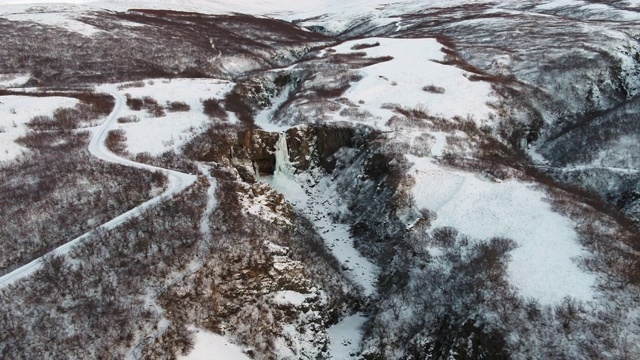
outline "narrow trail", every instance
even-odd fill
[[[97,158],[105,161],[151,171],[159,171],[168,177],[168,185],[163,193],[124,213],[99,226],[98,229],[110,230],[116,228],[147,209],[170,198],[186,189],[196,181],[197,176],[135,162],[117,155],[109,151],[106,146],[105,141],[109,131],[116,121],[124,103],[124,96],[118,92],[113,85],[99,89],[107,92],[115,98],[114,108],[102,125],[97,128],[93,135],[88,147],[88,151]],[[51,255],[65,255],[76,245],[89,238],[94,231],[94,229],[60,246],[46,254],[0,277],[0,288],[10,285],[16,281],[33,273],[42,267],[44,257]]]

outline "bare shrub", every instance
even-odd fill
[[[72,129],[77,128],[79,123],[83,121],[87,120],[87,112],[80,111],[76,108],[59,108],[54,111],[53,117],[55,122],[60,129]]]
[[[155,105],[147,110],[148,113],[152,116],[157,118],[160,117],[164,117],[166,114],[162,106],[158,105]]]
[[[164,109],[158,102],[158,101],[149,96],[145,96],[141,98],[133,98],[130,94],[126,94],[126,104],[131,110],[138,111],[146,109],[149,114],[154,117],[162,117],[166,115]]]
[[[351,50],[360,50],[364,49],[369,48],[380,46],[380,43],[378,42],[374,42],[376,43],[366,43],[356,44],[351,47]]]
[[[144,96],[142,99],[143,103],[143,108],[147,109],[147,111],[151,116],[156,117],[162,117],[166,115],[164,111],[164,109],[158,102],[158,101],[148,96]]]
[[[138,117],[135,115],[131,115],[129,116],[119,117],[117,120],[118,123],[136,123],[140,121],[139,117]]]
[[[433,85],[426,85],[422,87],[422,89],[423,91],[435,94],[444,94],[446,90],[442,87],[437,86]]]
[[[101,94],[87,92],[67,94],[77,98],[81,101],[74,108],[59,108],[55,110],[52,117],[46,116],[34,116],[26,125],[35,130],[69,130],[78,128],[81,124],[108,114],[112,111],[114,104],[114,100],[109,94]],[[46,93],[35,93],[31,96],[46,96]]]
[[[238,119],[245,124],[250,126],[254,126],[254,113],[250,106],[245,102],[242,95],[235,91],[231,91],[225,98],[224,105],[226,110],[230,111],[235,113]]]
[[[349,84],[345,84],[345,85],[338,87],[331,88],[329,87],[323,87],[315,88],[314,90],[317,96],[325,98],[337,98],[343,95],[344,93],[350,86]]]
[[[228,119],[228,114],[218,100],[214,98],[210,98],[202,101],[203,107],[203,112],[211,118],[218,118],[224,120]]]
[[[363,79],[363,75],[360,73],[356,71],[349,71],[347,74],[347,80],[350,82],[357,82]]]
[[[382,109],[393,110],[394,110],[397,108],[402,107],[398,104],[392,103],[382,103],[381,106]]]
[[[352,52],[354,53],[342,54],[336,54],[332,56],[329,60],[330,63],[337,64],[347,64],[350,68],[355,69],[361,68],[392,60],[395,59],[391,56],[373,57],[367,57],[365,52]]]
[[[554,309],[554,313],[557,319],[561,324],[565,331],[570,332],[571,330],[571,325],[576,322],[579,318],[581,314],[585,312],[583,305],[577,300],[568,296],[567,296],[561,301],[563,302]]]
[[[440,227],[433,230],[432,234],[432,238],[435,243],[439,246],[448,248],[453,246],[458,236],[458,232],[455,228],[446,226],[447,227]]]
[[[174,102],[167,102],[167,103],[166,107],[168,111],[175,112],[183,112],[190,111],[191,107],[187,104],[184,102],[176,101],[172,101]]]
[[[134,82],[129,82],[122,84],[118,86],[118,90],[122,90],[128,88],[141,88],[145,86],[146,85],[144,81],[132,81]]]
[[[130,94],[126,94],[126,105],[132,110],[137,111],[142,110],[144,103],[142,99],[138,98],[132,98]]]
[[[105,141],[106,147],[111,151],[117,154],[122,154],[126,153],[126,134],[124,130],[120,129],[116,129],[114,130],[110,130]]]
[[[367,110],[354,107],[349,107],[351,108],[346,108],[341,111],[340,110],[340,115],[345,117],[349,117],[359,119],[364,119],[368,117],[371,117],[373,115]]]
[[[48,129],[52,127],[54,122],[53,118],[49,116],[42,115],[38,115],[33,117],[30,121],[25,124],[28,126],[34,129]]]

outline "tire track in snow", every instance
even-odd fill
[[[117,155],[108,150],[105,144],[106,138],[110,129],[116,120],[124,102],[124,96],[116,91],[115,87],[110,86],[101,89],[107,92],[115,98],[114,108],[102,125],[98,127],[93,135],[88,147],[90,153],[101,160],[150,171],[160,171],[168,178],[168,187],[163,193],[124,213],[99,226],[98,229],[110,230],[116,228],[147,209],[168,199],[192,185],[196,180],[198,176],[135,162]],[[10,285],[16,281],[33,273],[42,267],[44,257],[51,255],[65,255],[76,245],[87,239],[93,234],[94,230],[92,230],[62,245],[42,256],[0,277],[0,288]]]

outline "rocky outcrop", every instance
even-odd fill
[[[260,175],[269,175],[273,174],[275,167],[275,149],[279,134],[274,132],[270,132],[258,129],[241,130],[238,134],[238,143],[246,153],[254,168],[256,173]]]
[[[291,128],[285,132],[289,154],[289,160],[297,171],[305,171],[312,165],[317,164],[329,172],[335,167],[335,160],[332,156],[337,150],[343,147],[352,147],[364,141],[364,135],[360,134],[353,127],[338,125],[326,125],[307,125]],[[242,165],[241,177],[246,180],[250,180],[250,174],[245,174],[253,168],[253,174],[258,174],[262,176],[274,174],[276,162],[276,146],[280,133],[266,131],[259,129],[246,129],[238,132],[238,147],[234,152],[235,160],[249,160],[251,167],[245,161]]]

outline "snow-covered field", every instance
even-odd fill
[[[354,83],[343,95],[355,103],[363,103],[363,107],[373,114],[372,119],[376,119],[375,126],[384,128],[384,124],[393,114],[391,110],[382,108],[383,104],[396,104],[409,109],[420,109],[431,115],[449,118],[456,116],[465,117],[469,115],[474,116],[476,120],[485,119],[493,112],[486,104],[491,98],[490,94],[492,90],[489,83],[468,80],[469,73],[456,67],[435,62],[444,60],[443,46],[434,39],[407,39],[367,38],[345,42],[333,48],[339,54],[365,52],[367,57],[377,58],[391,55],[393,59],[360,69],[358,73],[364,75],[363,79]],[[442,89],[443,93],[435,93],[422,90],[426,85]],[[380,45],[358,50],[351,47],[365,44],[378,44]]]
[[[153,117],[144,110],[136,111],[124,107],[118,116],[137,116],[140,120],[139,122],[118,124],[117,127],[125,131],[127,150],[132,154],[147,152],[155,156],[170,150],[179,151],[180,147],[198,133],[202,132],[211,121],[203,112],[202,100],[210,98],[221,99],[235,85],[228,81],[212,79],[153,79],[145,82],[145,87],[129,87],[118,90],[122,94],[129,94],[133,97],[139,98],[150,96],[163,106],[168,102],[178,101],[186,103],[192,109],[184,112],[171,112],[166,109],[166,115],[162,117]]]
[[[550,204],[544,201],[544,194],[535,189],[534,185],[512,180],[497,183],[473,173],[469,173],[440,166],[429,159],[407,156],[414,165],[410,172],[416,182],[413,192],[416,206],[436,212],[437,216],[431,228],[450,226],[475,239],[488,239],[492,237],[506,237],[515,241],[518,247],[510,253],[511,257],[507,270],[510,283],[517,287],[523,297],[537,299],[542,305],[557,305],[566,295],[584,301],[593,300],[596,276],[579,269],[578,259],[589,254],[579,245],[573,222],[552,211]]]
[[[14,159],[28,150],[15,142],[16,139],[24,135],[28,129],[25,123],[29,122],[33,116],[44,115],[49,116],[53,114],[54,110],[61,107],[73,107],[79,102],[77,99],[66,97],[41,97],[37,98],[28,96],[19,96],[12,95],[8,96],[0,96],[0,161],[9,161]]]

